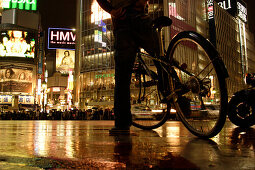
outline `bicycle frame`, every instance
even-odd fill
[[[165,81],[169,81],[169,76],[176,78],[174,79],[179,79],[174,70],[174,66],[175,67],[182,71],[191,76],[193,76],[194,75],[187,71],[185,69],[178,65],[178,63],[174,62],[170,62],[170,60],[164,56],[166,56],[165,50],[166,51],[163,46],[162,36],[161,32],[162,28],[161,26],[157,31],[158,33],[160,48],[160,56],[152,56],[146,53],[139,51],[137,57],[138,60],[140,64],[149,76],[153,78],[154,80],[158,80],[162,86],[159,86],[159,91],[164,94],[162,94],[166,100],[169,100],[175,96],[175,92],[179,90],[177,90],[175,91],[169,87],[168,83],[164,83]],[[142,57],[145,57],[152,60],[154,63],[155,67],[160,68],[161,68],[165,71],[160,74],[158,74],[156,73],[149,68],[145,62]],[[164,75],[165,72],[167,75],[167,77],[165,76]],[[171,93],[169,95],[169,91],[170,89]],[[141,94],[139,94],[139,99],[141,96]],[[145,87],[144,89],[144,94],[145,92]],[[159,76],[154,76],[157,75]],[[141,83],[140,86],[141,88]]]

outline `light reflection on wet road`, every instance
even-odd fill
[[[63,169],[84,169],[93,168],[116,169],[149,169],[172,168],[207,169],[255,169],[255,163],[254,159],[255,155],[255,129],[241,129],[228,122],[220,134],[210,140],[202,140],[190,134],[180,122],[176,121],[169,121],[163,126],[153,131],[145,131],[132,127],[132,131],[131,135],[115,136],[110,136],[108,131],[113,125],[113,121],[0,121],[0,169],[52,169],[56,168]]]

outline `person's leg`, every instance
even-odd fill
[[[153,20],[148,16],[144,16],[146,17],[139,17],[135,19],[134,19],[132,24],[134,33],[136,40],[140,47],[146,50],[150,55],[154,56],[158,56],[160,52],[159,42],[159,38],[157,33],[155,29],[151,28],[153,27]]]
[[[140,47],[141,47],[147,52],[151,55],[156,57],[160,55],[160,50],[159,39],[158,34],[155,29],[152,28],[153,22],[153,20],[149,17],[139,17],[141,18],[137,18],[132,25],[136,26],[135,27],[134,30],[137,42],[138,42]],[[159,79],[159,88],[162,89],[163,89],[164,86],[165,91],[162,93],[166,93],[170,90],[166,89],[167,87],[167,83],[169,83],[167,79],[168,75],[167,74],[164,70],[160,68],[159,64],[156,60],[154,64],[157,66],[158,70],[158,75],[162,77],[160,78]],[[166,82],[163,81],[167,80],[166,81]]]
[[[130,83],[132,71],[132,69],[135,59],[137,50],[135,40],[134,42],[133,37],[130,32],[129,28],[125,29],[120,29],[115,32],[115,79],[114,102],[114,107],[115,123],[115,127],[121,129],[129,129],[132,123],[132,118],[130,110]]]

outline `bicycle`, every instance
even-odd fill
[[[245,77],[246,82],[247,86],[245,89],[238,91],[234,93],[229,102],[229,104],[228,117],[231,122],[237,126],[244,127],[249,127],[255,125],[255,102],[253,98],[254,98],[255,92],[255,74],[253,73],[248,73]]]
[[[160,57],[151,56],[147,53],[139,50],[133,69],[130,87],[131,97],[131,110],[134,126],[143,129],[154,129],[159,127],[167,121],[171,113],[169,112],[172,110],[177,112],[177,116],[187,129],[193,134],[200,137],[209,138],[215,136],[220,132],[224,125],[226,118],[228,99],[226,84],[225,80],[229,75],[222,60],[213,45],[206,39],[198,33],[191,31],[186,31],[178,33],[170,42],[167,50],[164,50],[162,38],[162,28],[169,26],[173,23],[170,18],[163,16],[154,20],[154,27],[159,34],[161,51]]]

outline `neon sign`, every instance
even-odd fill
[[[4,10],[5,9],[14,9],[29,10],[37,10],[37,0],[3,0],[2,5]]]
[[[48,31],[48,49],[66,49],[73,50],[75,49],[75,45],[76,37],[75,30],[71,29],[61,28],[49,28]]]
[[[237,15],[242,21],[246,23],[247,21],[247,7],[245,3],[241,1],[238,1],[237,4],[237,8],[238,12]]]
[[[208,19],[210,20],[214,18],[214,7],[213,0],[209,0],[207,1],[208,13]]]

